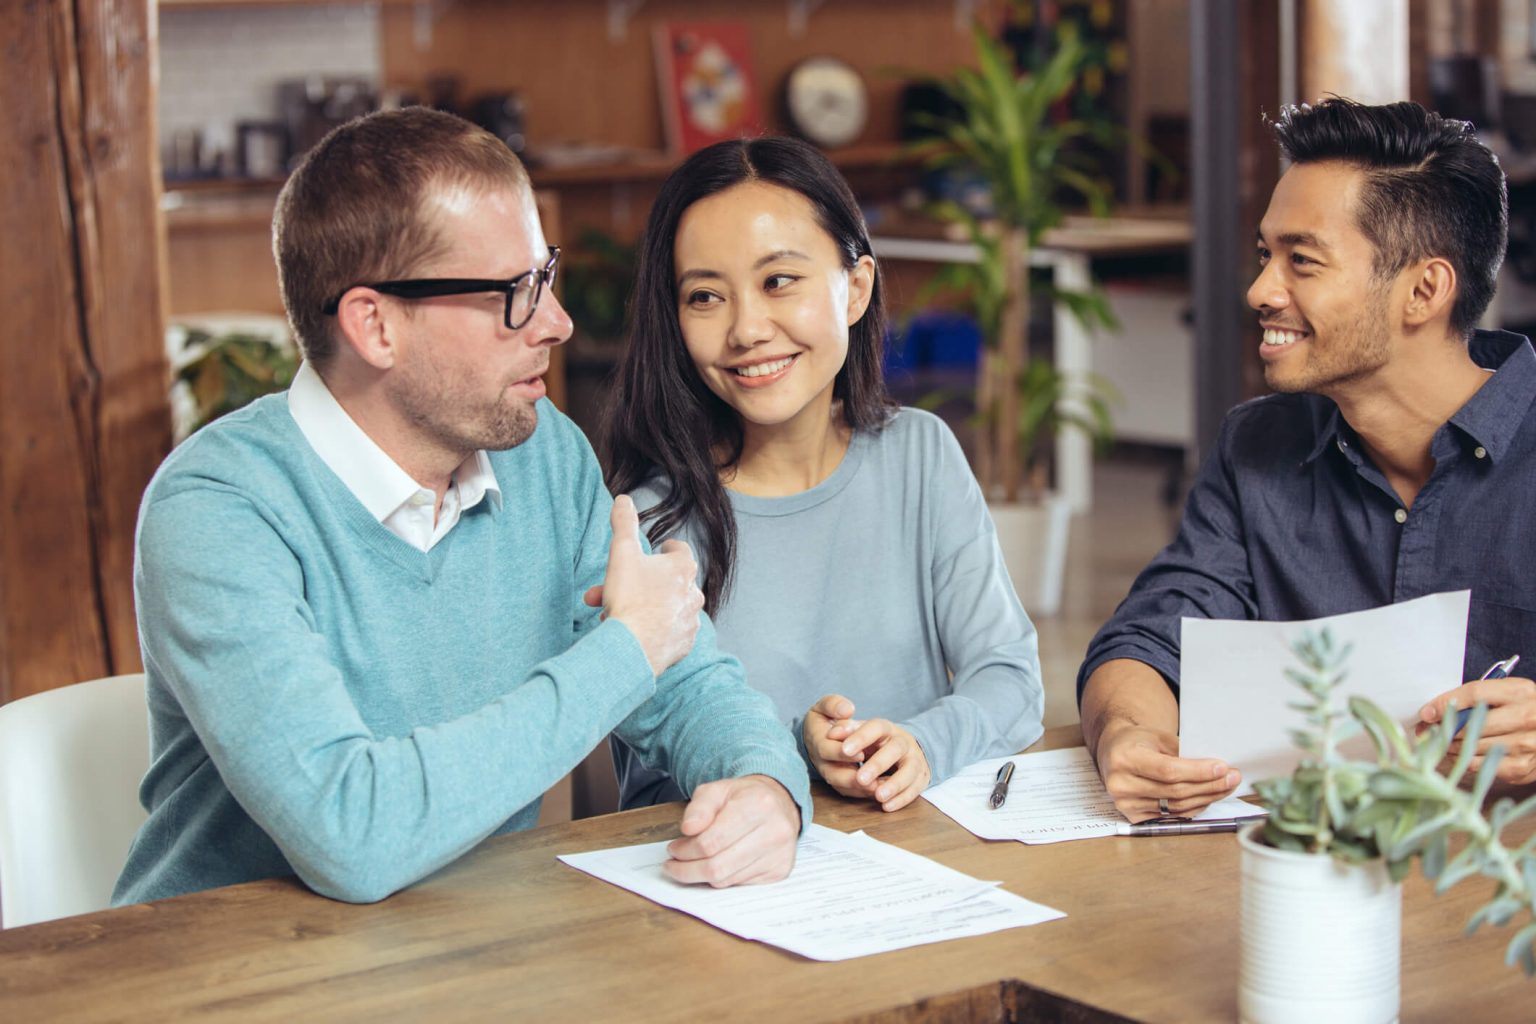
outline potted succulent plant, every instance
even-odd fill
[[[1010,538],[1040,529],[1021,525],[1025,519],[1042,520],[1059,538],[1059,550],[1039,557],[1055,573],[1054,594],[1059,597],[1069,514],[1064,503],[1048,496],[1048,440],[1060,429],[1082,429],[1101,445],[1110,439],[1109,388],[1097,380],[1071,380],[1048,360],[1030,358],[1028,339],[1032,299],[1036,293],[1067,308],[1087,326],[1118,327],[1102,295],[1031,286],[1030,253],[1065,215],[1062,196],[1075,196],[1095,214],[1108,214],[1110,189],[1094,175],[1091,160],[1074,146],[1084,141],[1111,142],[1118,131],[1105,119],[1056,117],[1055,109],[1078,84],[1086,66],[1086,51],[1071,31],[1062,32],[1055,53],[1034,73],[1019,74],[1008,49],[981,25],[973,28],[978,65],[932,81],[952,100],[954,111],[950,116],[926,115],[917,122],[934,136],[913,146],[931,168],[963,168],[986,186],[982,210],[949,200],[934,207],[938,217],[961,225],[978,253],[977,262],[948,265],[935,276],[933,288],[961,293],[972,306],[984,341],[975,392],[975,467],[1007,554]],[[1022,593],[1024,581],[1011,560],[1010,569]],[[1036,601],[1030,612],[1050,613]]]
[[[1416,739],[1370,700],[1350,697],[1347,714],[1335,702],[1350,651],[1327,632],[1303,635],[1292,650],[1301,666],[1286,673],[1308,696],[1292,706],[1304,713],[1308,727],[1292,731],[1305,756],[1292,775],[1260,781],[1255,787],[1270,814],[1241,834],[1242,861],[1240,1014],[1245,1021],[1393,1021],[1398,1016],[1401,894],[1399,885],[1416,859],[1439,893],[1476,874],[1497,881],[1495,895],[1469,921],[1468,932],[1485,923],[1504,925],[1521,911],[1536,915],[1536,837],[1509,849],[1500,838],[1504,827],[1536,809],[1536,796],[1517,803],[1506,796],[1483,810],[1504,750],[1495,745],[1473,777],[1468,771],[1487,712],[1485,705],[1474,708],[1461,734],[1462,748],[1452,765],[1443,764],[1460,716],[1452,713]],[[1536,975],[1536,923],[1528,922],[1511,937],[1505,961]],[[1364,728],[1378,755],[1374,763],[1349,760],[1340,754],[1339,745]],[[1459,834],[1466,844],[1453,854],[1449,841]]]

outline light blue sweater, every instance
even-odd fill
[[[203,429],[174,452],[151,482],[140,512],[134,586],[151,716],[152,763],[140,792],[149,813],[113,895],[117,905],[293,872],[319,893],[356,903],[380,899],[452,861],[491,834],[533,826],[542,794],[612,730],[693,787],[711,779],[762,772],[783,783],[810,820],[807,772],[767,701],[744,685],[739,662],[718,652],[707,620],[690,655],[656,680],[633,633],[582,604],[584,590],[604,578],[611,504],[593,453],[581,433],[548,402],[539,402],[539,427],[524,445],[490,456],[504,499],[477,504],[429,553],[417,550],[379,524],[306,443],[281,395],[263,399]]]
[[[741,659],[750,685],[773,698],[779,717],[798,739],[806,710],[826,693],[839,692],[854,701],[858,718],[883,717],[905,726],[921,744],[936,784],[975,760],[1018,752],[1040,737],[1044,701],[1035,631],[1011,584],[984,499],[959,445],[945,423],[927,412],[902,408],[879,434],[856,433],[841,464],[823,483],[797,495],[764,499],[728,491],[738,530],[735,583],[715,617],[720,647]],[[678,798],[673,781],[641,764],[619,736],[613,747],[624,807]],[[658,480],[635,493],[637,508],[653,507],[665,493],[666,483]],[[688,523],[679,534],[703,559],[696,524]]]

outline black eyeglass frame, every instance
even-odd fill
[[[535,314],[544,289],[554,285],[561,250],[559,246],[550,245],[549,258],[542,268],[534,268],[507,279],[433,278],[360,283],[349,286],[322,308],[322,314],[329,316],[336,315],[342,298],[354,288],[365,287],[399,298],[410,300],[487,292],[500,292],[505,294],[504,324],[508,330],[516,330],[526,325]],[[514,324],[512,317],[513,298],[520,283],[531,276],[536,278],[534,294],[526,316]]]

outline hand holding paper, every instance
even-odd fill
[[[1085,747],[1074,747],[1003,758],[989,759],[971,764],[945,782],[926,791],[922,797],[977,836],[989,839],[1012,839],[1028,844],[1045,844],[1077,839],[1113,836],[1126,821],[1104,787]],[[1263,809],[1241,801],[1227,799],[1215,803],[1198,815],[1197,820],[1263,815]],[[990,810],[987,799],[1000,766],[1011,759],[1016,766],[1010,781],[1008,800],[1000,809]]]
[[[1295,687],[1284,675],[1294,640],[1306,631],[1330,630],[1341,642],[1354,645],[1349,674],[1340,693],[1367,697],[1407,727],[1414,724],[1427,697],[1456,686],[1461,680],[1470,594],[1469,590],[1428,596],[1379,608],[1299,622],[1263,622],[1184,619],[1181,637],[1181,753],[1188,757],[1219,757],[1241,770],[1245,780],[1237,795],[1251,791],[1251,781],[1291,773],[1301,758],[1288,733]],[[1341,747],[1345,757],[1372,759],[1370,739],[1362,734]]]
[[[1089,678],[1082,702],[1084,736],[1098,765],[1103,782],[1117,810],[1131,822],[1172,814],[1187,816],[1198,814],[1212,803],[1230,796],[1240,781],[1240,775],[1219,759],[1188,759],[1179,757],[1178,702],[1161,674],[1145,663],[1125,657],[1100,664]]]

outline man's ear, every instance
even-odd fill
[[[348,291],[343,297],[336,316],[340,342],[349,348],[368,365],[380,371],[393,367],[396,356],[394,333],[390,328],[388,310],[380,293],[365,287],[357,287]]]
[[[876,271],[874,260],[869,255],[860,257],[853,267],[849,269],[849,297],[846,322],[850,327],[857,323],[865,313],[872,298]]]
[[[1448,319],[1458,293],[1458,281],[1454,267],[1444,258],[1437,257],[1413,263],[1406,271],[1409,275],[1409,290],[1403,314],[1405,326],[1420,327],[1442,317]]]

